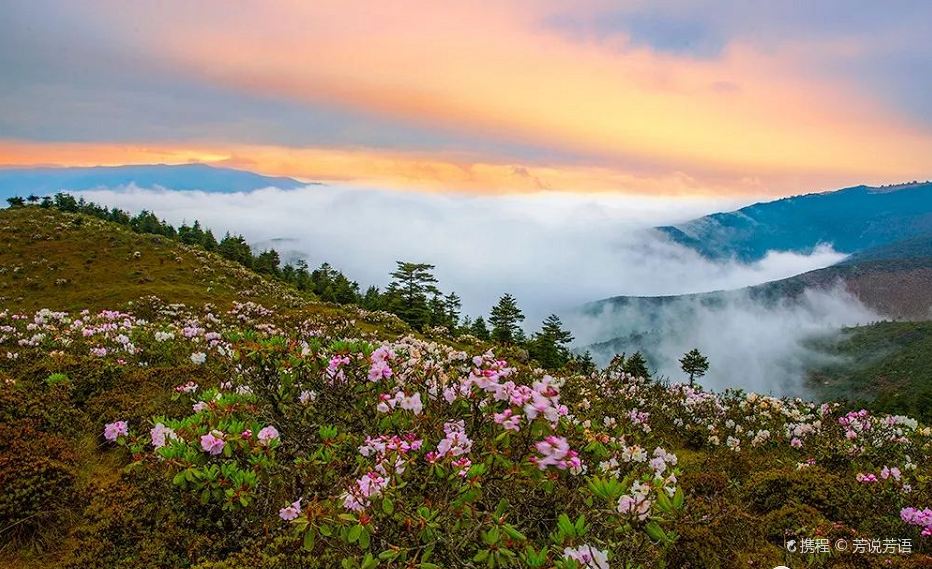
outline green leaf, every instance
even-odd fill
[[[584,534],[586,528],[585,517],[584,515],[580,515],[576,522],[574,526],[577,536],[580,536]]]
[[[310,551],[314,549],[316,535],[316,531],[314,528],[310,528],[304,535],[303,546],[305,550]]]
[[[394,511],[394,502],[389,498],[387,497],[382,500],[382,509],[384,513],[391,515]]]
[[[502,527],[506,534],[514,540],[523,541],[527,539],[525,535],[509,524],[506,524]]]
[[[664,543],[668,541],[668,537],[663,530],[656,521],[652,521],[646,525],[644,529],[648,536],[655,541]]]
[[[500,532],[499,527],[495,526],[486,531],[483,536],[483,540],[488,544],[493,545],[500,541]]]
[[[558,518],[558,528],[566,535],[570,537],[575,536],[575,528],[573,524],[565,513],[562,513]]]
[[[348,535],[348,540],[350,543],[354,543],[358,541],[361,534],[363,527],[358,524],[349,529]]]
[[[358,541],[359,544],[362,549],[368,549],[370,542],[370,533],[364,526],[361,530]]]
[[[675,492],[673,498],[673,504],[674,508],[678,510],[683,508],[684,502],[684,494],[682,488],[678,487]]]

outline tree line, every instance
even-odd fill
[[[51,196],[10,197],[6,200],[12,208],[30,204],[71,213],[81,213],[125,226],[138,233],[155,234],[216,253],[258,273],[283,281],[326,302],[357,305],[367,310],[391,312],[415,329],[444,328],[452,336],[472,335],[480,340],[522,349],[545,370],[556,370],[568,367],[580,373],[591,373],[596,367],[590,353],[575,354],[568,348],[574,338],[556,314],[551,314],[542,322],[538,331],[527,337],[522,325],[525,318],[516,298],[508,292],[490,309],[487,320],[482,314],[474,318],[461,315],[461,299],[455,292],[444,293],[439,288],[432,264],[398,261],[384,292],[374,285],[361,292],[359,284],[325,262],[312,271],[303,259],[282,265],[279,253],[273,247],[255,253],[243,235],[227,233],[219,240],[196,220],[190,225],[184,223],[176,228],[146,209],[135,215],[117,208],[110,208],[61,192]],[[646,359],[637,351],[627,359],[623,353],[614,359],[612,364],[637,377],[650,377]],[[696,349],[684,356],[680,366],[692,382],[707,371],[708,362]]]

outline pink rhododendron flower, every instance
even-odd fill
[[[156,423],[150,431],[150,440],[153,447],[157,449],[165,446],[168,439],[175,439],[177,437],[173,429],[167,427],[161,423]]]
[[[455,422],[449,422],[445,423],[444,428],[446,436],[438,445],[437,450],[438,457],[449,456],[456,457],[470,452],[472,446],[472,442],[466,434],[464,421],[460,420]]]
[[[493,416],[494,422],[501,425],[504,429],[518,432],[520,429],[520,421],[522,416],[518,414],[514,414],[512,410],[509,408],[500,413],[495,413]]]
[[[899,481],[901,478],[901,470],[897,467],[888,468],[887,466],[884,466],[880,473],[880,477],[885,480],[891,478],[896,481]]]
[[[300,515],[301,511],[301,500],[300,498],[288,506],[287,506],[279,510],[279,515],[282,520],[288,521],[292,520],[296,518]]]
[[[404,392],[399,390],[394,396],[386,393],[380,395],[380,401],[377,406],[377,410],[381,413],[387,413],[399,406],[402,409],[411,411],[416,415],[420,415],[423,410],[423,404],[421,399],[420,392],[415,392],[412,396],[407,396]]]
[[[565,547],[562,558],[575,560],[583,569],[610,569],[606,551],[599,550],[588,544],[573,548]]]
[[[357,480],[355,484],[343,494],[343,505],[347,510],[359,512],[364,510],[369,507],[371,498],[379,496],[388,484],[389,480],[377,472],[372,471],[368,473]]]
[[[905,523],[918,526],[923,528],[921,535],[925,537],[932,537],[932,509],[928,508],[921,510],[911,507],[901,509],[900,516]]]
[[[399,405],[403,409],[411,411],[416,415],[420,415],[423,409],[420,393],[416,392],[411,396],[402,398]]]
[[[638,482],[634,482],[630,493],[622,496],[618,499],[617,509],[619,513],[634,517],[640,520],[644,520],[649,516],[652,503],[648,496],[650,489],[649,487]]]
[[[218,455],[223,452],[225,444],[223,437],[223,433],[214,429],[213,431],[204,435],[200,438],[201,445],[204,451],[212,455]]]
[[[115,442],[119,437],[128,435],[128,423],[125,421],[117,421],[106,425],[105,424],[104,435],[105,439],[111,442]]]
[[[393,372],[387,361],[381,360],[373,361],[368,372],[368,380],[374,382],[391,377]]]
[[[532,457],[531,461],[536,464],[541,470],[545,470],[548,466],[554,466],[562,470],[569,470],[575,474],[581,472],[581,462],[576,451],[571,450],[567,441],[564,437],[560,437],[552,435],[535,444],[535,448],[541,457]]]
[[[198,384],[192,381],[188,381],[190,382],[175,387],[175,391],[179,393],[191,393],[195,392],[198,388]]]
[[[274,426],[266,426],[260,430],[257,436],[260,444],[267,445],[273,440],[277,439],[281,436]]]
[[[350,357],[343,355],[335,355],[330,359],[326,373],[328,378],[332,381],[342,383],[345,379],[345,375],[341,368],[351,362]]]

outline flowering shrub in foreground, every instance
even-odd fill
[[[487,566],[506,566],[520,562],[532,567],[602,564],[613,547],[638,532],[657,543],[658,553],[674,541],[676,534],[663,528],[684,509],[683,492],[676,486],[676,456],[657,446],[650,457],[633,452],[622,435],[605,436],[596,444],[589,429],[561,401],[561,380],[516,369],[489,353],[469,358],[464,352],[410,338],[379,346],[364,341],[312,339],[301,341],[247,334],[231,338],[231,356],[239,376],[215,389],[182,384],[175,389],[175,398],[190,398],[192,414],[182,418],[155,417],[148,437],[123,434],[116,440],[129,447],[141,461],[169,472],[176,487],[233,510],[266,498],[259,493],[273,471],[282,487],[295,489],[277,509],[278,518],[298,532],[306,549],[337,552],[345,558],[375,551],[381,561],[428,563],[466,557]],[[476,528],[477,541],[455,542],[446,532],[464,527]],[[534,528],[534,522],[560,512],[565,512],[552,528]],[[597,541],[606,550],[593,549],[594,557],[582,549],[585,536]],[[124,421],[107,426],[107,433],[126,428]],[[140,446],[152,449],[151,455],[139,454]],[[570,512],[578,522],[567,526]],[[312,484],[322,478],[332,483]]]
[[[206,525],[261,541],[266,534],[284,540],[287,556],[304,555],[319,567],[560,567],[684,566],[703,552],[701,528],[720,520],[760,519],[734,531],[766,531],[774,549],[763,559],[776,561],[784,530],[803,537],[831,531],[873,532],[878,527],[916,540],[917,551],[928,533],[930,430],[910,419],[733,391],[718,394],[679,384],[667,386],[631,377],[612,367],[591,377],[552,377],[489,352],[470,354],[450,346],[408,337],[388,342],[345,321],[281,316],[256,306],[240,305],[225,313],[208,306],[202,312],[156,303],[145,320],[127,312],[0,314],[0,332],[8,366],[25,366],[35,354],[75,354],[116,374],[165,366],[189,371],[165,389],[164,412],[147,418],[118,409],[94,427],[104,444],[126,447],[130,470],[163,480],[175,490],[169,499]],[[838,489],[812,488],[826,472]],[[44,388],[70,389],[71,381],[44,382]]]

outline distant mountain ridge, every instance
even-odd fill
[[[679,295],[655,296],[618,296],[592,302],[582,306],[583,313],[595,314],[611,306],[617,307],[636,304],[647,310],[683,300],[695,301],[702,305],[714,305],[735,296],[746,296],[752,300],[770,304],[798,296],[808,289],[825,289],[841,285],[867,306],[884,316],[896,319],[920,320],[932,318],[932,232],[923,235],[868,249],[851,256],[838,264],[778,280],[738,289]]]
[[[312,184],[287,177],[270,177],[247,171],[196,163],[192,164],[170,165],[165,164],[85,167],[0,168],[0,199],[18,195],[24,197],[30,194],[42,195],[64,191],[79,191],[126,186],[131,184],[145,188],[162,187],[175,190],[197,190],[220,193],[245,192],[268,187],[292,190]]]
[[[747,262],[759,260],[772,250],[808,253],[818,245],[828,243],[840,252],[853,253],[932,232],[932,181],[881,187],[857,186],[836,191],[795,196],[774,201],[754,204],[732,212],[714,214],[673,226],[664,226],[656,228],[676,242],[693,249],[712,260],[734,258]]]

